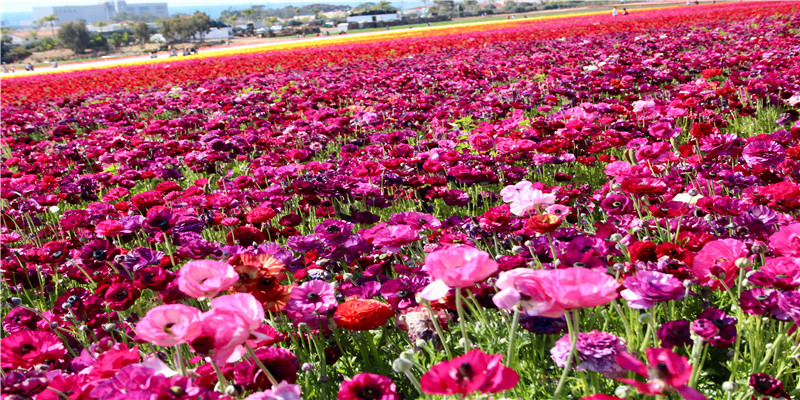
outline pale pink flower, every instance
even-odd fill
[[[526,180],[523,180],[514,185],[507,186],[500,191],[500,195],[501,195],[504,202],[509,203],[511,202],[524,191],[531,189],[532,183]]]
[[[769,243],[774,251],[781,255],[793,257],[800,257],[800,223],[794,223],[782,227],[775,233],[770,236]]]
[[[725,285],[730,289],[735,283],[739,268],[735,264],[736,260],[747,256],[748,252],[744,243],[735,239],[721,239],[706,243],[699,253],[694,258],[692,264],[692,270],[694,274],[698,279],[700,284],[715,289],[724,289]]]
[[[291,384],[285,381],[281,381],[278,385],[270,389],[260,392],[253,393],[242,400],[301,400],[301,387],[295,384]]]
[[[518,305],[527,314],[533,316],[560,317],[565,312],[546,291],[539,280],[551,271],[518,268],[501,273],[496,283],[497,288],[501,290],[493,297],[493,301],[498,308],[509,310]]]
[[[194,298],[213,298],[222,291],[226,290],[238,281],[239,277],[232,266],[226,263],[210,260],[190,261],[182,267],[179,272],[178,283],[179,290],[185,294]]]
[[[617,290],[620,286],[614,277],[602,272],[586,268],[575,267],[548,271],[541,278],[540,283],[543,289],[554,301],[555,306],[567,310],[583,308],[590,308],[609,303],[618,297]]]
[[[470,286],[485,279],[495,273],[498,269],[498,265],[486,252],[467,246],[460,246],[434,252],[427,255],[424,268],[434,281],[421,292],[422,297],[430,301],[436,300],[445,296],[451,287],[462,288]]]
[[[212,308],[219,309],[227,309],[239,315],[247,323],[250,330],[254,330],[260,327],[264,319],[265,315],[264,309],[261,303],[252,295],[248,293],[239,293],[235,294],[221,296],[212,300],[211,303]]]
[[[199,310],[193,307],[180,304],[158,306],[148,311],[144,318],[142,318],[136,326],[136,332],[139,337],[151,343],[161,346],[173,346],[191,341],[202,332],[198,323],[201,314]]]
[[[545,193],[539,189],[534,189],[530,186],[525,185],[523,189],[517,189],[510,202],[510,211],[517,216],[522,216],[533,210],[540,210],[555,203],[557,197],[552,193]],[[510,192],[508,196],[504,196],[504,199],[511,196]]]

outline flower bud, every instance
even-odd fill
[[[227,386],[224,392],[226,396],[233,397],[240,397],[244,392],[244,387],[241,385],[236,384],[232,384],[232,385]]]
[[[734,392],[738,390],[738,384],[735,382],[731,381],[727,381],[722,384],[722,389],[727,392]]]
[[[759,241],[757,241],[752,245],[751,250],[753,253],[762,255],[767,253],[769,251],[769,247],[764,243]]]
[[[325,383],[330,382],[331,378],[325,375],[323,375],[319,377],[318,382],[323,383]]]
[[[413,366],[413,364],[408,360],[402,357],[395,359],[392,363],[392,368],[395,372],[400,373],[405,373],[410,371]]]
[[[745,257],[740,257],[742,258],[738,258],[735,262],[735,265],[740,269],[744,269],[751,268],[753,264],[749,259]]]
[[[306,372],[314,370],[315,366],[311,363],[307,362],[302,364],[301,369]]]
[[[618,242],[622,241],[623,237],[622,235],[618,233],[613,233],[609,238],[610,241],[618,243]]]
[[[653,315],[650,313],[644,313],[639,316],[639,321],[642,323],[649,323],[653,322]]]
[[[521,246],[513,246],[512,248],[512,252],[515,254],[520,254],[524,252],[524,248]]]
[[[617,397],[625,399],[631,396],[632,392],[631,388],[627,386],[620,386],[615,389],[615,394]]]

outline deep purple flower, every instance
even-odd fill
[[[428,283],[426,278],[420,275],[414,275],[410,276],[405,276],[387,281],[381,286],[380,291],[381,295],[387,300],[392,307],[401,310],[417,305],[416,298],[416,294],[422,290]]]
[[[525,313],[520,314],[520,326],[530,332],[536,334],[558,334],[567,331],[567,326],[566,321],[563,316],[558,318],[553,318],[538,316],[530,316]]]
[[[749,385],[756,393],[774,398],[782,398],[789,399],[790,397],[785,391],[783,382],[765,373],[757,373],[751,375],[749,381]]]
[[[657,302],[682,299],[685,294],[685,289],[680,280],[671,275],[655,271],[642,270],[635,275],[627,278],[623,281],[623,285],[626,289],[619,294],[627,300],[630,307],[637,309],[649,309]]]
[[[338,245],[345,241],[350,235],[351,237],[354,225],[344,221],[332,219],[328,219],[315,227],[315,232],[318,237],[325,242],[326,246],[333,246]]]
[[[659,329],[657,333],[657,336],[661,342],[663,347],[671,349],[675,347],[684,347],[692,344],[692,341],[690,333],[690,327],[691,323],[687,320],[679,320],[669,321],[663,324]]]
[[[48,385],[48,379],[40,372],[32,372],[10,371],[5,374],[0,382],[0,389],[7,398],[12,399],[20,398],[21,399],[27,399],[45,390]]]
[[[256,356],[267,368],[278,382],[285,381],[292,384],[296,382],[297,378],[297,373],[300,367],[297,356],[288,349],[277,347],[265,347],[255,351]],[[263,390],[271,387],[271,384],[258,365],[249,358],[239,363],[234,368],[234,382],[245,387],[247,390]]]
[[[603,210],[610,215],[623,215],[632,213],[634,210],[632,201],[628,197],[621,195],[612,195],[605,198],[601,201],[600,205]]]
[[[780,309],[797,323],[800,324],[800,291],[787,291],[778,294],[778,305]]]

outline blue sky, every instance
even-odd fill
[[[87,5],[98,4],[100,1],[86,0],[33,0],[29,1],[1,1],[2,12],[28,12],[32,10],[32,7],[49,6],[78,5]],[[169,6],[189,6],[218,5],[227,3],[223,0],[168,0]],[[286,3],[287,0],[260,0],[250,3],[256,5],[268,5],[271,3]],[[151,0],[127,0],[131,3],[156,3],[165,1]],[[320,3],[328,3],[335,4],[336,0],[330,0],[326,1],[320,1]],[[249,1],[236,0],[235,3],[242,4],[247,4]],[[303,3],[308,3],[304,0]]]

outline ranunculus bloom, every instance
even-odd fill
[[[201,333],[201,329],[197,323],[200,317],[200,311],[196,308],[180,304],[158,306],[148,311],[144,318],[142,318],[136,326],[137,336],[151,343],[161,346],[172,346],[188,342],[192,340]]]
[[[563,218],[559,216],[551,214],[540,214],[532,216],[528,219],[526,224],[528,228],[540,234],[549,233],[554,231],[563,223]]]
[[[370,373],[361,373],[356,375],[351,379],[345,381],[341,384],[339,392],[337,396],[337,400],[399,400],[400,398],[396,391],[396,386],[391,379],[382,375]]]
[[[542,278],[541,282],[544,289],[554,300],[556,305],[565,310],[594,307],[606,304],[618,297],[617,290],[620,286],[613,277],[605,273],[590,269],[577,267],[552,270]]]
[[[782,227],[775,233],[769,237],[769,243],[773,250],[782,256],[796,257],[800,257],[800,223],[794,223]]]
[[[756,393],[774,398],[791,398],[785,391],[783,382],[765,373],[757,373],[750,376],[749,385]]]
[[[673,300],[678,300],[684,297],[685,291],[681,281],[670,274],[666,274],[655,271],[642,270],[634,276],[626,278],[623,282],[623,285],[626,289],[620,292],[620,295],[627,300],[630,307],[637,309],[647,309],[652,308],[655,302],[659,302]]]
[[[591,371],[601,373],[607,378],[622,377],[625,371],[617,362],[616,355],[627,350],[624,340],[610,333],[594,330],[590,332],[579,332],[576,346],[578,354],[578,362],[572,366],[578,371]],[[565,368],[571,350],[570,335],[566,334],[556,342],[554,347],[550,351],[551,357],[558,367]]]
[[[616,379],[633,386],[641,392],[648,395],[664,395],[664,391],[675,390],[686,400],[708,400],[705,396],[687,385],[691,375],[692,367],[688,362],[687,358],[678,355],[668,349],[660,348],[647,348],[646,354],[650,364],[649,367],[628,353],[624,352],[617,355],[617,361],[624,368],[649,379],[647,383],[625,378]]]
[[[226,263],[210,260],[202,260],[200,261],[191,261],[184,265],[179,271],[178,284],[180,291],[189,296],[196,298],[213,298],[222,291],[226,290],[238,281],[239,277],[236,273],[233,267]]]
[[[462,356],[434,365],[430,370],[421,376],[420,382],[423,392],[428,394],[447,395],[461,394],[468,395],[478,391],[482,393],[492,393],[501,392],[513,388],[519,382],[519,376],[516,371],[501,364],[502,355],[489,355],[484,353],[479,349],[475,349]]]
[[[517,305],[527,314],[533,316],[558,317],[564,314],[564,309],[556,305],[553,297],[548,294],[541,283],[541,278],[550,272],[543,270],[536,270],[525,268],[519,268],[501,273],[495,285],[501,290],[493,298],[494,304],[499,308],[508,310]]]
[[[66,350],[60,338],[53,333],[42,331],[29,331],[25,330],[10,335],[4,338],[0,342],[0,365],[3,369],[30,368],[36,365],[51,361],[63,359],[66,355]]]
[[[700,284],[715,289],[723,289],[726,285],[729,289],[734,285],[739,269],[735,264],[737,259],[747,256],[748,252],[745,244],[739,240],[733,239],[721,239],[706,243],[702,249],[695,257],[692,264],[692,269]],[[725,286],[721,283],[724,282]]]
[[[376,329],[383,325],[387,320],[395,315],[395,311],[387,305],[376,300],[354,298],[338,305],[333,318],[337,325],[344,329],[356,331],[363,330],[371,330]]]
[[[489,277],[498,270],[498,265],[486,252],[467,246],[457,246],[431,253],[426,256],[424,269],[434,281],[421,292],[422,297],[430,301],[437,300],[445,296],[450,288],[461,288],[468,287]]]
[[[202,314],[200,320],[197,324],[200,329],[200,333],[190,341],[193,350],[200,355],[209,356],[218,365],[237,361],[246,353],[243,345],[251,336],[251,321],[245,318],[244,314],[225,307],[213,308],[209,311]]]

